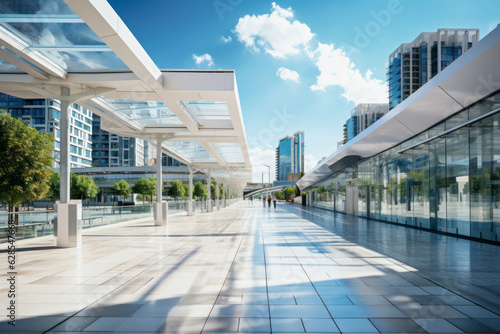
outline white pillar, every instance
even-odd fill
[[[190,166],[189,168],[189,190],[188,209],[188,215],[190,216],[194,215],[194,211],[193,194],[193,170]]]
[[[60,132],[60,201],[56,202],[57,224],[56,232],[57,236],[57,247],[65,248],[81,246],[82,210],[81,201],[75,201],[71,202],[70,197],[70,173],[71,169],[70,154],[70,108],[71,102],[66,100],[61,100],[60,109],[61,107]],[[64,97],[70,96],[70,89],[66,87],[61,87],[61,96]]]
[[[154,217],[155,225],[160,226],[164,226],[167,224],[168,204],[167,202],[162,200],[162,190],[163,186],[162,177],[162,141],[159,137],[156,142],[157,149],[156,160],[156,167],[157,195],[157,199],[154,205]]]
[[[60,101],[61,114],[60,127],[60,204],[69,204],[70,200],[70,109],[69,111],[70,101]],[[66,87],[61,87],[61,96],[70,96],[70,90]]]
[[[220,198],[219,180],[217,178],[216,183],[216,203],[217,211],[221,210],[220,209],[220,201],[219,196]]]
[[[207,212],[212,212],[211,201],[211,172],[209,171],[207,175],[207,201],[206,206]]]
[[[226,190],[224,180],[222,183],[222,208],[225,208],[226,206],[225,196],[226,194],[225,195]]]

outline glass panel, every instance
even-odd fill
[[[451,233],[455,233],[463,235],[470,235],[470,227],[469,223],[470,217],[469,188],[469,139],[468,128],[463,128],[452,133],[446,137],[446,165],[447,195],[447,232]]]
[[[158,127],[182,127],[184,126],[180,120],[161,102],[151,101],[120,100],[106,98],[99,98],[109,104],[118,112],[124,115],[131,120],[135,121],[144,126],[153,128]]]
[[[195,142],[165,142],[163,145],[177,152],[181,155],[185,156],[194,162],[216,162],[215,158],[212,157],[199,143]]]
[[[244,163],[245,161],[239,144],[237,143],[213,143],[212,145],[215,147],[225,161],[229,163]]]
[[[500,93],[498,93],[481,102],[469,108],[469,119],[472,119],[476,117],[486,113],[500,107]]]
[[[28,48],[47,58],[68,72],[105,70],[124,70],[129,69],[84,22],[61,0],[45,0],[43,1],[2,2],[2,13],[0,17],[0,29],[6,34],[11,34]]]
[[[230,117],[226,102],[208,101],[181,101],[179,103],[182,108],[190,113],[198,122],[202,123],[207,120],[230,120]]]
[[[471,211],[471,236],[479,238],[494,239],[492,226],[493,224],[492,187],[492,175],[493,131],[491,119],[475,123],[470,129],[470,189]]]

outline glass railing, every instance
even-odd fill
[[[151,218],[153,215],[152,204],[127,206],[86,207],[82,209],[82,228],[85,229],[144,218]],[[37,211],[17,212],[16,240],[40,237],[54,234],[55,224],[55,212],[51,210]],[[187,201],[168,201],[168,215],[187,214]],[[0,243],[6,242],[8,237],[8,212],[0,212]],[[195,201],[194,208],[196,213],[207,213],[207,201]],[[227,207],[238,201],[240,199],[225,199]],[[216,211],[216,201],[212,199],[212,208]],[[223,208],[223,202],[221,199],[221,208]]]

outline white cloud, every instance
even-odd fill
[[[285,9],[273,2],[271,13],[260,15],[246,15],[240,18],[234,31],[239,41],[258,53],[262,48],[274,58],[285,58],[290,55],[296,55],[303,50],[309,57],[319,71],[316,82],[309,87],[315,91],[325,91],[330,87],[339,87],[343,89],[342,97],[355,103],[388,103],[385,81],[372,77],[372,71],[368,70],[363,74],[355,65],[343,49],[335,48],[333,44],[323,44],[318,42],[316,47],[310,45],[315,35],[307,25],[294,19],[294,14],[291,8]],[[299,81],[299,74],[282,67],[278,71],[277,75],[284,80]]]
[[[193,56],[193,60],[195,61],[197,65],[199,65],[205,62],[206,62],[208,66],[213,66],[214,64],[212,56],[209,54],[207,53],[200,56],[198,56],[195,54],[191,55]]]
[[[224,43],[228,43],[232,41],[232,37],[229,35],[228,37],[222,36],[221,35],[221,39],[222,39]]]
[[[272,10],[270,14],[257,15],[246,15],[239,19],[234,31],[240,41],[255,52],[259,52],[261,47],[269,54],[275,58],[285,58],[290,55],[300,54],[301,48],[307,47],[314,35],[306,24],[302,23],[297,20],[293,20],[294,15],[291,8],[285,9],[273,2],[272,5]]]
[[[262,178],[264,178],[264,182],[268,182],[269,178],[269,171],[268,167],[263,166],[264,164],[270,166],[270,179],[272,183],[275,179],[275,150],[269,149],[263,150],[257,147],[255,147],[251,149],[250,148],[249,153],[252,166],[253,176],[253,182],[262,182]]]
[[[283,80],[289,80],[298,83],[300,78],[299,74],[296,71],[288,69],[284,67],[280,67],[277,72],[276,75],[282,79]]]
[[[385,81],[371,77],[373,73],[368,69],[363,75],[341,48],[335,48],[333,44],[326,44],[318,43],[317,49],[312,53],[311,58],[320,72],[316,83],[310,87],[313,90],[319,90],[324,91],[331,86],[336,86],[340,87],[344,90],[343,97],[350,101],[352,101],[356,104],[361,103],[387,103],[387,96]]]
[[[304,165],[305,171],[305,173],[309,172],[312,169],[318,164],[318,161],[313,154],[306,154],[304,157],[305,167]]]

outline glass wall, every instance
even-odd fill
[[[497,93],[459,112],[415,137],[393,148],[370,158],[362,160],[356,164],[337,173],[307,189],[312,197],[314,206],[346,213],[347,187],[355,186],[358,196],[354,201],[359,216],[458,235],[496,241],[500,232],[500,113],[495,113],[465,126],[461,125],[500,107],[500,92]],[[452,129],[448,134],[442,132]]]

